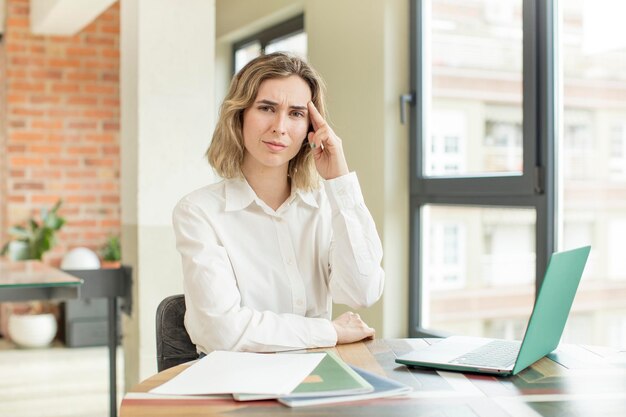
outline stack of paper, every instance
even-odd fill
[[[412,388],[396,381],[366,371],[356,367],[350,367],[373,387],[372,391],[364,393],[355,393],[346,395],[330,396],[311,396],[307,397],[299,396],[288,396],[280,397],[278,401],[290,407],[294,407],[309,406],[345,402],[360,401],[401,395],[412,391]]]
[[[236,400],[245,401],[267,399],[277,399],[286,406],[294,407],[379,398],[400,394],[410,391],[409,387],[386,378],[347,365],[334,352],[320,353],[264,354],[214,351],[191,366],[169,381],[151,390],[149,394],[164,395],[200,395],[231,394]]]
[[[289,394],[308,376],[324,357],[325,353],[295,354],[265,354],[238,352],[214,351],[209,354],[167,382],[151,390],[152,394],[190,395],[223,394],[234,394],[253,393],[278,396]]]
[[[296,397],[306,397],[337,396],[360,393],[366,393],[374,390],[373,386],[352,369],[333,352],[328,351],[325,356],[317,366],[289,395]],[[278,397],[249,394],[234,394],[233,397],[239,401],[247,401],[274,398]]]

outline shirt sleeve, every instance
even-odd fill
[[[257,311],[241,305],[241,298],[233,271],[226,250],[220,243],[206,213],[191,203],[180,202],[173,212],[173,222],[177,247],[182,259],[186,308],[185,325],[192,341],[200,351],[207,353],[214,350],[246,351],[263,352],[334,346],[337,341],[337,336],[331,321],[321,318],[309,318],[293,314],[279,314],[269,311]]]
[[[384,285],[384,272],[381,266],[383,252],[381,242],[372,217],[365,204],[357,177],[354,172],[325,182],[324,187],[330,203],[332,214],[332,237],[329,252],[330,273],[329,282],[329,288],[334,302],[345,304],[353,308],[368,307],[377,301],[382,294]]]

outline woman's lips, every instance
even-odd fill
[[[264,141],[265,146],[269,148],[270,150],[275,151],[280,151],[286,148],[286,145],[276,142],[266,142]]]

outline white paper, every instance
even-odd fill
[[[209,354],[167,382],[151,390],[152,394],[191,395],[214,394],[253,394],[286,395],[292,391],[311,373],[324,357],[326,353],[290,354],[267,354],[238,352],[214,351]]]

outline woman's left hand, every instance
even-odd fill
[[[309,144],[313,144],[313,153],[316,166],[319,173],[324,179],[329,180],[349,173],[347,162],[344,155],[341,140],[333,131],[312,102],[308,102],[308,110],[311,123],[313,127],[314,131],[308,133],[308,138]]]

